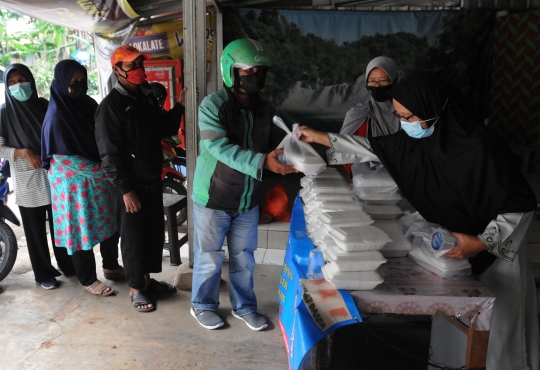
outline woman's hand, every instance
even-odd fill
[[[483,250],[487,250],[487,247],[478,237],[466,234],[458,233],[452,233],[451,235],[458,239],[459,242],[457,246],[449,251],[444,255],[447,257],[456,258],[467,259],[474,256],[478,253]]]
[[[137,195],[134,191],[131,191],[123,195],[123,199],[125,204],[127,214],[128,213],[134,213],[138,212],[141,208],[141,203]]]
[[[301,134],[298,140],[309,143],[313,142],[314,143],[318,143],[330,147],[330,143],[328,138],[328,134],[324,132],[318,131],[307,126],[300,126],[299,129]]]
[[[21,157],[26,158],[33,168],[37,169],[42,168],[42,166],[41,157],[34,152],[30,149],[22,148],[24,149],[16,149],[14,153],[14,157]]]

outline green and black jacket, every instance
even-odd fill
[[[239,104],[229,88],[224,88],[206,97],[199,106],[200,154],[197,159],[192,198],[195,203],[212,209],[242,212],[248,211],[258,205],[261,196],[263,169],[267,154],[276,148],[286,133],[271,122],[277,110],[267,102],[254,97],[249,107],[244,107]]]

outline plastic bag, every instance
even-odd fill
[[[291,216],[292,208],[285,190],[282,186],[278,184],[273,188],[266,194],[266,207],[262,212],[270,213],[275,220],[285,222],[289,222]]]
[[[287,134],[277,148],[283,148],[284,152],[283,159],[279,158],[282,163],[287,164],[292,164],[296,170],[300,171],[308,175],[316,175],[322,172],[326,169],[326,163],[315,150],[308,143],[302,142],[297,138],[300,136],[298,123],[293,125],[293,131],[291,132],[281,118],[274,116],[273,121],[276,125],[284,130]]]
[[[418,236],[413,239],[411,251],[409,253],[409,257],[418,264],[437,275],[450,280],[456,280],[470,275],[472,270],[471,265],[467,259],[450,258],[444,256],[438,257],[434,256],[430,249],[432,249],[421,236]]]

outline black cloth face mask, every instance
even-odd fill
[[[245,94],[250,95],[254,95],[258,93],[264,86],[265,82],[265,75],[263,71],[258,71],[249,75],[239,76],[240,83],[239,88],[245,91]]]
[[[75,99],[79,99],[86,94],[86,93],[88,89],[86,81],[76,81],[78,82],[71,83],[69,86],[70,91],[68,92],[69,96]]]
[[[373,86],[367,86],[367,90],[368,90],[375,101],[379,102],[383,102],[389,100],[389,95],[388,97],[387,93],[393,86],[393,84],[388,84],[390,85],[377,87]]]

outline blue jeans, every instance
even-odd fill
[[[219,305],[219,294],[221,275],[221,269],[225,256],[223,245],[225,236],[227,236],[229,256],[229,295],[233,310],[240,316],[257,310],[257,303],[255,294],[253,290],[253,273],[255,266],[254,252],[257,247],[259,210],[258,206],[244,213],[210,209],[194,203],[193,217],[194,221],[194,234],[193,241],[194,257],[191,305],[196,309],[216,310]]]

